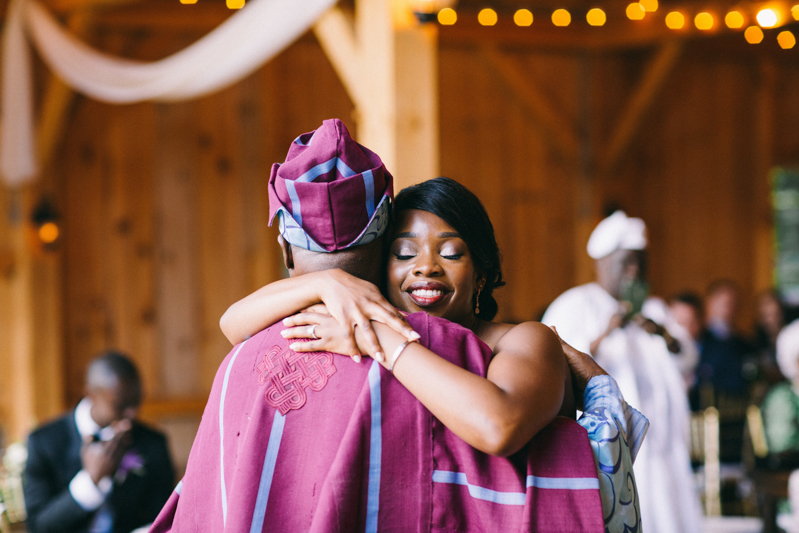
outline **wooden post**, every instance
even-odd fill
[[[775,107],[778,70],[772,57],[766,56],[761,61],[759,68],[759,84],[756,95],[755,129],[757,142],[756,147],[756,162],[755,189],[756,201],[754,247],[754,289],[756,293],[774,286],[774,255],[773,242],[774,220],[770,191],[769,174],[774,164]]]
[[[1,347],[4,368],[10,377],[3,384],[9,388],[4,411],[7,416],[6,429],[9,441],[20,440],[40,422],[56,415],[63,410],[63,378],[60,277],[60,258],[57,252],[42,252],[29,224],[29,217],[38,192],[32,185],[9,193],[6,213],[8,235],[11,246],[11,264],[5,293],[10,312],[7,325],[8,337]]]
[[[418,25],[396,0],[357,0],[353,21],[338,7],[331,9],[314,27],[315,33],[355,105],[358,141],[379,154],[395,179],[395,190],[437,176],[439,166],[437,54],[438,37],[436,25]]]

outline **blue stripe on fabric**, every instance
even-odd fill
[[[274,473],[279,449],[281,442],[286,417],[278,412],[275,412],[266,452],[257,496],[250,531],[252,533],[261,533],[265,517],[265,513]]]
[[[474,498],[499,504],[506,505],[525,505],[526,493],[520,492],[501,492],[470,484],[467,479],[466,474],[457,472],[437,470],[433,472],[433,482],[455,484],[462,485],[467,487],[470,495]]]
[[[231,359],[225,372],[220,399],[219,416],[220,446],[220,462],[221,466],[220,471],[221,489],[223,518],[223,523],[226,523],[227,509],[227,499],[225,483],[224,466],[224,405],[230,374],[234,363],[241,350],[247,341],[240,343],[238,348]]]
[[[356,175],[356,172],[351,169],[341,158],[337,158],[336,164],[337,170],[341,173],[343,177],[347,178]]]
[[[599,490],[599,482],[598,478],[566,478],[540,477],[529,475],[527,477],[526,486],[547,489],[587,490],[594,489]]]
[[[374,213],[375,209],[374,198],[374,178],[371,170],[367,170],[363,172],[363,177],[364,183],[366,190],[366,206],[368,217],[371,218]]]
[[[313,167],[295,180],[298,182],[312,182],[315,178],[332,170],[336,165],[338,158],[334,157],[329,160]]]
[[[367,495],[366,533],[373,533],[377,531],[378,521],[382,450],[382,422],[381,401],[380,364],[374,359],[368,375],[371,403],[371,424],[368,482]]]
[[[290,198],[292,203],[292,216],[299,226],[302,226],[302,221],[301,206],[299,198],[297,194],[294,181],[289,180],[285,180],[285,184]]]
[[[183,483],[182,479],[176,486],[174,490],[174,492],[178,494],[179,495],[181,494]]]
[[[455,484],[467,487],[470,495],[474,498],[504,505],[525,505],[526,493],[516,492],[501,492],[468,483],[466,473],[437,470],[433,472],[433,482]],[[547,489],[561,489],[574,490],[599,489],[599,482],[597,478],[556,478],[527,476],[526,486]]]

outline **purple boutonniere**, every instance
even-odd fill
[[[124,482],[128,474],[132,473],[139,476],[145,475],[144,460],[137,450],[131,448],[123,457],[115,475],[115,480],[120,483]]]

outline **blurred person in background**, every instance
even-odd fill
[[[685,331],[688,335],[696,353],[700,353],[700,342],[701,336],[704,330],[704,311],[701,297],[693,291],[683,291],[671,297],[668,302],[670,311],[674,319]],[[695,365],[690,366],[684,365],[681,369],[685,381],[688,388],[692,387],[695,383],[696,379],[695,372],[696,370]]]
[[[773,385],[785,379],[781,372],[776,358],[777,348],[777,338],[785,323],[786,314],[784,306],[779,294],[776,289],[770,289],[760,293],[756,299],[756,318],[753,337],[751,345],[758,367],[758,381],[767,386]]]
[[[757,376],[757,368],[751,356],[751,349],[746,341],[736,330],[735,325],[739,307],[739,287],[733,280],[719,279],[709,284],[705,297],[705,329],[700,340],[700,359],[696,374],[697,379],[695,387],[691,392],[691,405],[696,412],[712,406],[718,408],[720,420],[720,459],[722,463],[740,464],[742,457],[746,410],[749,401],[750,385]]]
[[[698,409],[708,407],[710,402],[717,402],[719,395],[730,397],[746,397],[748,390],[748,382],[753,376],[752,368],[745,368],[750,349],[743,337],[736,332],[735,323],[739,307],[739,287],[733,280],[721,279],[713,282],[708,286],[705,298],[705,330],[700,340],[701,352],[697,375],[699,389],[712,390],[713,400],[704,392],[700,392]]]
[[[34,431],[28,438],[29,454],[25,471],[24,493],[28,517],[27,527],[31,533],[128,533],[153,521],[171,493],[174,480],[174,471],[164,435],[145,426],[135,420],[141,401],[141,381],[136,367],[128,357],[119,352],[108,351],[95,358],[89,365],[86,376],[86,395],[74,410]]]
[[[623,395],[650,419],[650,427],[646,443],[641,447],[635,467],[642,512],[648,533],[688,533],[701,531],[701,514],[699,500],[694,488],[687,443],[689,409],[680,368],[694,365],[697,357],[692,340],[673,318],[663,300],[649,297],[646,279],[646,228],[643,220],[628,217],[623,211],[617,211],[597,225],[590,237],[586,251],[595,261],[596,281],[570,289],[555,300],[544,315],[543,323],[556,327],[562,339],[579,350],[590,354],[618,383]]]
[[[769,455],[766,466],[770,468],[783,470],[799,468],[799,321],[795,321],[782,329],[776,340],[776,355],[780,370],[787,379],[774,385],[768,392],[761,406],[765,434]],[[780,502],[778,510],[778,526],[789,532],[799,532],[799,471],[794,470],[789,479],[789,501]]]

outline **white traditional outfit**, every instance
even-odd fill
[[[689,407],[680,368],[696,364],[698,355],[686,332],[673,321],[664,302],[650,297],[643,306],[642,314],[667,328],[670,334],[679,340],[683,352],[671,355],[662,336],[650,334],[633,322],[616,329],[604,338],[593,355],[597,361],[617,382],[626,400],[641,411],[651,421],[646,443],[642,446],[634,467],[641,505],[642,523],[648,533],[688,533],[701,531],[701,509],[694,485],[688,450]],[[620,311],[622,304],[595,282],[570,289],[555,300],[544,315],[543,322],[556,327],[561,338],[580,351],[590,353],[590,345],[605,332],[613,315]],[[620,211],[600,223],[589,240],[588,251],[592,258],[599,259],[619,249],[643,250],[646,246],[645,227],[640,219],[629,218]]]

